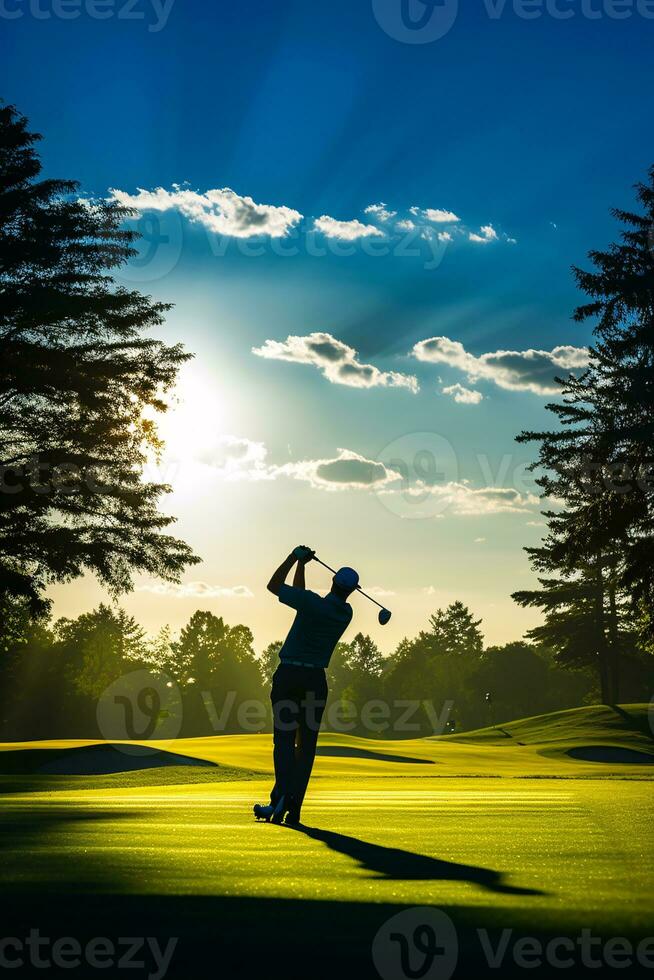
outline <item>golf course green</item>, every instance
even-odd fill
[[[501,975],[525,975],[512,950],[516,938],[576,938],[589,928],[602,944],[622,936],[635,947],[654,933],[653,818],[654,743],[647,704],[620,707],[595,706],[538,717],[465,734],[406,741],[372,740],[324,733],[299,829],[255,822],[251,804],[266,801],[271,783],[271,736],[249,735],[128,744],[90,740],[0,744],[2,870],[0,880],[7,935],[22,936],[35,927],[47,936],[157,936],[178,938],[167,976],[192,977],[212,973],[249,978],[262,969],[270,976],[379,976],[371,954],[376,935],[393,914],[424,905],[445,911],[459,935],[455,976],[473,976],[486,955],[478,930],[487,930],[493,947],[511,930]],[[644,957],[631,970],[650,972]],[[575,959],[574,970],[592,969]]]

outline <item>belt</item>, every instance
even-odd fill
[[[281,664],[286,665],[298,666],[298,667],[318,669],[325,669],[314,663],[310,663],[294,660],[289,660],[285,659],[281,661]]]

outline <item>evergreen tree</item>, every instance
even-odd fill
[[[0,107],[0,596],[28,597],[34,608],[43,607],[42,589],[51,581],[69,580],[91,570],[114,594],[130,589],[132,571],[137,570],[174,581],[195,558],[187,545],[164,532],[173,519],[162,514],[157,506],[168,486],[142,480],[143,463],[160,446],[151,414],[166,411],[166,395],[188,355],[180,346],[167,346],[143,332],[162,323],[167,306],[116,285],[109,272],[132,256],[134,234],[122,227],[130,212],[110,201],[81,201],[74,181],[38,179],[42,167],[34,148],[38,137],[13,107]]]
[[[395,698],[429,701],[439,713],[447,701],[453,702],[453,716],[463,728],[474,715],[473,696],[470,686],[470,679],[483,654],[483,636],[479,628],[482,620],[475,620],[468,607],[462,601],[456,601],[445,609],[439,609],[429,619],[431,630],[421,632],[412,640],[403,640],[392,657],[385,673],[385,688]],[[433,734],[433,720],[422,707],[419,718],[422,734]]]
[[[342,700],[353,704],[357,707],[358,730],[365,735],[371,734],[362,723],[362,711],[368,702],[379,699],[382,693],[382,673],[384,665],[384,659],[379,649],[370,636],[358,632],[350,643],[342,644],[341,657],[342,674],[339,695]]]
[[[145,633],[134,618],[121,609],[115,609],[105,604],[101,604],[96,610],[79,616],[74,620],[62,618],[55,625],[55,647],[53,654],[61,663],[72,689],[96,701],[107,687],[111,683],[123,673],[134,668],[146,656]]]
[[[224,730],[237,731],[236,707],[242,700],[263,699],[261,670],[253,649],[253,635],[248,627],[241,625],[230,627],[221,618],[206,610],[197,610],[180,633],[179,639],[172,644],[177,670],[177,678],[184,691],[184,724],[186,734],[222,734]],[[221,714],[226,706],[228,710],[223,719]],[[220,730],[210,727],[217,725],[220,718]]]
[[[611,704],[613,658],[606,627],[606,602],[604,577],[598,578],[596,567],[592,563],[581,567],[578,561],[572,566],[564,565],[546,542],[540,547],[527,550],[534,568],[539,572],[539,589],[516,592],[512,598],[522,606],[540,608],[545,614],[545,623],[527,632],[528,638],[553,650],[558,664],[573,669],[589,667],[597,674],[602,700]],[[546,577],[553,572],[559,572],[558,577]]]
[[[541,606],[548,614],[540,638],[558,648],[563,660],[595,659],[604,702],[615,703],[619,699],[621,662],[624,650],[621,624],[627,600],[649,623],[654,605],[654,587],[651,571],[654,555],[654,259],[650,236],[654,221],[654,167],[648,185],[638,185],[637,192],[644,214],[613,210],[614,216],[628,226],[617,243],[605,252],[590,252],[595,271],[575,270],[576,280],[592,301],[576,309],[575,320],[597,317],[596,341],[589,351],[589,368],[581,375],[560,379],[562,402],[546,406],[557,416],[561,426],[553,431],[521,433],[517,441],[539,441],[540,484],[544,497],[561,501],[564,510],[546,512],[550,532],[541,548],[527,550],[537,571],[559,576],[541,580],[542,592],[520,592],[514,598],[523,605]]]
[[[436,650],[446,654],[480,657],[483,650],[483,636],[479,628],[481,620],[475,621],[468,607],[462,602],[457,600],[444,610],[440,609],[430,617],[431,634],[427,634]]]
[[[272,683],[272,677],[279,664],[279,655],[282,645],[282,641],[273,641],[263,650],[259,658],[259,666],[264,679],[267,684]]]
[[[585,528],[598,549],[606,537],[620,543],[622,555],[621,580],[637,602],[642,601],[651,616],[654,610],[654,395],[654,169],[652,165],[646,183],[637,184],[636,193],[641,212],[612,209],[613,216],[625,226],[619,243],[612,244],[606,252],[594,251],[589,254],[594,270],[575,269],[576,282],[591,300],[576,310],[575,320],[597,319],[592,369],[573,394],[588,401],[588,415],[580,418],[580,423],[594,425],[601,433],[604,450],[594,464],[602,471],[601,503],[594,509],[600,512],[601,526],[589,515]]]

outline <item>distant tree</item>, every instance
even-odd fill
[[[212,676],[218,669],[225,655],[226,639],[228,628],[221,617],[217,617],[209,611],[197,610],[191,617],[187,625],[182,628],[178,640],[174,642],[173,647],[177,668],[177,676],[182,685],[195,684],[208,689]]]
[[[380,699],[383,693],[381,680],[384,664],[384,659],[379,649],[370,636],[358,632],[350,643],[339,645],[337,670],[340,675],[338,694],[339,699],[356,706],[357,731],[361,734],[371,734],[363,723],[363,709],[368,702]]]
[[[431,633],[427,634],[435,648],[440,652],[459,656],[479,657],[483,650],[483,636],[479,628],[482,620],[475,620],[467,606],[460,601],[456,601],[444,610],[440,608],[430,619]]]
[[[176,666],[174,662],[173,643],[171,629],[167,624],[159,629],[155,635],[147,639],[142,656],[142,664],[173,675],[176,675]]]
[[[482,659],[471,680],[478,697],[480,712],[484,725],[542,714],[576,705],[591,688],[590,675],[577,672],[577,678],[571,671],[565,672],[557,667],[555,662],[543,655],[540,648],[522,641],[487,648]],[[486,694],[490,695],[489,701],[485,701]],[[559,683],[562,677],[565,684]]]
[[[52,636],[47,608],[35,616],[27,600],[5,597],[0,600],[0,731],[5,739],[38,737],[48,734],[47,725],[51,718],[53,706],[57,704],[58,682],[52,656]]]
[[[335,648],[326,671],[331,700],[339,700],[343,696],[343,692],[348,688],[352,677],[352,671],[349,662],[350,651],[349,646],[346,642],[338,642]]]
[[[101,603],[96,610],[81,615],[73,620],[63,618],[57,621],[54,628],[55,641],[54,655],[62,664],[72,689],[96,701],[108,686],[123,673],[134,668],[135,664],[146,656],[145,633],[134,618],[121,609],[116,609]]]
[[[272,677],[279,664],[279,655],[282,645],[282,641],[277,640],[270,643],[262,652],[259,658],[259,662],[262,675],[266,683],[269,684],[272,682]]]
[[[197,610],[172,645],[178,680],[184,693],[184,722],[186,734],[221,734],[223,730],[237,731],[236,709],[243,700],[263,700],[262,678],[260,668],[253,649],[253,637],[249,628],[241,625],[230,627],[220,618],[208,611]],[[221,720],[221,713],[227,704],[227,716]],[[218,723],[220,718],[221,730],[215,728]]]
[[[357,633],[351,642],[347,645],[343,652],[344,664],[351,673],[352,679],[364,686],[371,684],[376,685],[381,676],[384,664],[384,659],[380,650],[369,635]]]
[[[40,137],[28,131],[26,119],[10,106],[0,108],[0,596],[28,597],[34,608],[44,607],[43,589],[49,582],[71,580],[89,569],[115,594],[129,590],[134,569],[175,582],[186,565],[198,561],[185,543],[164,532],[173,520],[159,510],[160,497],[171,488],[142,478],[146,457],[160,447],[153,416],[167,409],[166,395],[175,382],[180,365],[190,357],[183,349],[143,335],[146,330],[161,324],[168,306],[116,285],[109,273],[133,255],[134,233],[121,227],[131,212],[109,201],[81,201],[74,181],[38,179],[42,166],[33,146]]]
[[[470,686],[470,679],[483,654],[483,636],[479,628],[482,620],[475,620],[468,607],[460,601],[456,601],[446,608],[437,610],[429,619],[430,629],[419,633],[413,640],[403,640],[389,662],[384,675],[384,684],[388,697],[428,702],[439,717],[447,702],[451,701],[458,728],[465,727],[475,718],[475,696]],[[422,734],[433,734],[433,715],[429,715],[423,704],[419,717]]]

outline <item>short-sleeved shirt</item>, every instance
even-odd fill
[[[318,667],[327,667],[334,649],[352,619],[353,611],[349,604],[332,593],[323,597],[311,591],[283,584],[279,592],[279,601],[297,611],[295,619],[279,654],[281,662],[296,661],[313,664]]]

